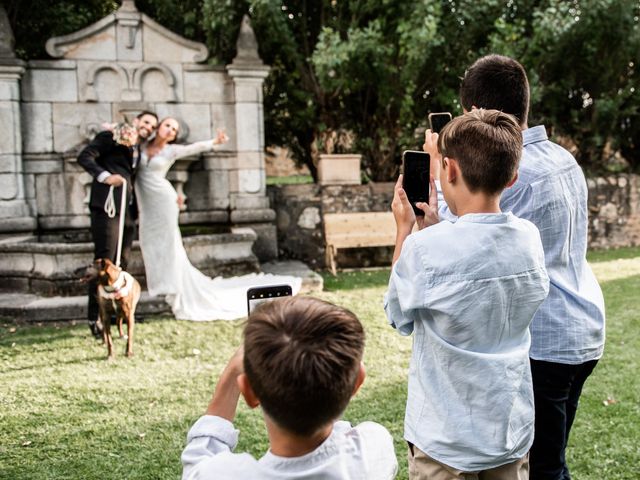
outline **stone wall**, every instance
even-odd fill
[[[325,268],[325,255],[322,215],[328,213],[369,211],[389,211],[393,193],[393,183],[372,183],[365,185],[335,186],[322,187],[317,184],[270,186],[268,190],[272,208],[276,211],[279,251],[281,256],[302,260],[315,269]],[[589,248],[598,249],[640,245],[640,175],[618,175],[604,178],[589,179]],[[391,265],[392,247],[339,250],[337,259],[341,268]]]
[[[640,245],[640,175],[621,174],[604,178],[588,179],[589,199],[589,247],[595,249],[604,249]]]
[[[264,159],[263,83],[270,70],[258,56],[258,47],[248,16],[243,18],[236,46],[237,55],[230,64],[215,66],[204,63],[209,54],[205,45],[180,37],[137,10],[133,0],[123,0],[121,7],[112,14],[76,32],[49,39],[45,47],[51,59],[30,61],[26,64],[14,58],[12,42],[0,35],[0,128],[0,204],[0,236],[35,233],[49,235],[53,233],[82,235],[89,225],[87,200],[92,179],[76,162],[77,152],[108,122],[130,121],[142,110],[154,110],[160,118],[171,116],[178,118],[185,128],[179,141],[190,142],[212,139],[217,128],[225,127],[230,141],[219,149],[196,158],[180,159],[168,174],[177,191],[189,200],[179,219],[182,224],[219,224],[252,228],[259,234],[253,249],[261,260],[270,260],[276,257],[274,212],[268,208]],[[0,5],[0,26],[9,32],[5,9]]]
[[[370,183],[365,185],[348,185],[320,186],[316,184],[269,186],[268,191],[272,207],[276,212],[276,222],[278,233],[279,254],[284,257],[301,260],[313,268],[320,269],[325,268],[325,258],[324,235],[322,225],[322,214],[327,213],[372,211],[388,211],[393,195],[393,183]],[[339,250],[337,257],[338,265],[343,268],[382,265],[390,264],[392,253],[392,247],[376,247],[372,248]]]

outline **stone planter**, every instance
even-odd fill
[[[361,175],[360,168],[361,154],[322,154],[319,156],[318,169],[318,183],[321,185],[357,185],[361,184]]]

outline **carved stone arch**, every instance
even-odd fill
[[[162,73],[169,89],[169,98],[165,100],[169,103],[173,103],[177,102],[177,98],[175,88],[176,81],[172,71],[165,65],[160,63],[148,63],[135,70],[133,74],[132,88],[142,92],[142,82],[145,75],[151,71],[158,71]]]
[[[99,72],[106,70],[114,71],[120,78],[122,87],[122,91],[128,90],[130,86],[129,76],[126,70],[120,65],[108,62],[101,62],[95,64],[88,70],[86,80],[86,102],[98,102],[98,97],[95,88],[95,81]]]

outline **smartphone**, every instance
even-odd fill
[[[439,112],[437,113],[429,113],[428,118],[429,122],[431,131],[435,133],[439,133],[450,120],[451,122],[452,116],[450,112]]]
[[[403,187],[412,206],[416,216],[424,216],[424,212],[415,206],[415,202],[424,202],[428,203],[430,183],[430,155],[425,152],[408,150],[403,152]]]
[[[256,287],[250,288],[247,292],[247,304],[248,314],[251,314],[254,309],[260,304],[268,301],[292,295],[292,289],[290,285],[283,284],[281,285],[276,285]]]

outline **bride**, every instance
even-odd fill
[[[179,199],[176,191],[165,177],[170,168],[177,159],[216,149],[229,139],[223,131],[219,129],[216,138],[187,145],[180,145],[173,143],[178,136],[180,125],[175,118],[168,117],[161,121],[152,140],[148,143],[141,153],[135,180],[135,188],[139,211],[139,241],[145,267],[148,291],[151,296],[165,295],[165,299],[171,306],[174,316],[179,319],[200,321],[209,320],[230,320],[246,316],[246,292],[250,287],[285,283],[291,285],[294,295],[300,288],[301,278],[266,274],[253,274],[225,279],[220,277],[209,278],[193,266],[187,257],[178,225]]]

